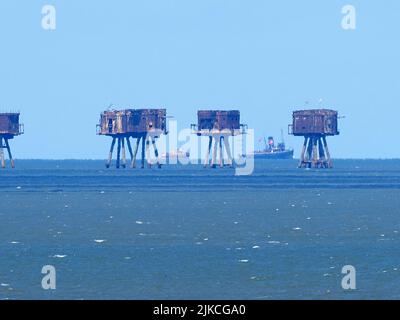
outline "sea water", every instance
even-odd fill
[[[333,169],[314,170],[298,169],[295,160],[256,160],[254,173],[249,176],[235,176],[233,168],[205,169],[201,166],[169,165],[160,169],[104,169],[104,161],[55,161],[19,160],[15,170],[0,170],[0,299],[400,299],[400,160],[335,160]],[[56,290],[43,290],[41,283],[44,276],[41,271],[45,265],[55,266],[56,274]],[[356,270],[356,290],[344,290],[341,285],[344,265],[352,265]]]

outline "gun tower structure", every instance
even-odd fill
[[[0,163],[2,168],[5,168],[5,164],[4,149],[6,149],[10,160],[11,166],[13,168],[15,167],[14,162],[11,151],[9,141],[15,137],[24,133],[24,125],[19,123],[19,119],[20,113],[16,112],[10,112],[8,113],[0,113]]]
[[[192,132],[198,136],[205,136],[209,138],[208,144],[204,161],[204,167],[208,167],[210,160],[210,153],[213,145],[211,161],[211,167],[214,168],[217,166],[217,154],[219,150],[219,166],[222,167],[225,165],[232,166],[233,164],[231,149],[229,142],[229,136],[235,136],[245,134],[246,125],[240,124],[240,111],[236,110],[222,111],[224,110],[199,110],[197,114],[199,123],[191,125]],[[227,161],[224,165],[223,149],[223,145],[225,146],[225,150],[227,154]]]
[[[153,146],[155,155],[157,159],[157,166],[161,169],[158,152],[156,145],[156,139],[162,134],[167,134],[166,127],[166,109],[127,109],[123,110],[114,110],[104,111],[100,116],[100,122],[97,126],[97,134],[112,137],[112,140],[108,159],[106,163],[107,169],[111,166],[113,151],[117,142],[117,149],[116,168],[126,167],[126,162],[125,141],[131,158],[131,168],[136,168],[136,158],[141,141],[141,168],[144,168],[146,155],[147,154],[148,165],[151,167],[149,156],[149,152],[150,142]],[[130,138],[136,139],[133,152],[131,144]]]
[[[338,126],[338,112],[333,110],[325,109],[314,109],[310,110],[302,110],[294,111],[292,124],[289,125],[289,134],[296,136],[304,136],[304,142],[300,158],[299,168],[332,168],[332,163],[326,139],[327,136],[332,136],[339,135]]]

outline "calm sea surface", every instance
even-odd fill
[[[15,170],[0,170],[0,299],[384,299],[400,299],[400,160],[335,160],[333,170],[305,170],[296,168],[297,161],[256,161],[254,175],[236,177],[232,169],[204,169],[200,166],[166,166],[161,169],[105,169],[102,161],[21,161]],[[349,264],[357,269],[357,291],[344,291],[341,287],[342,267]],[[43,290],[41,269],[45,265],[54,265],[57,275],[56,290]]]

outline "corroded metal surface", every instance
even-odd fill
[[[231,110],[227,111],[221,110],[198,110],[198,131],[205,130],[213,130],[211,129],[220,130],[231,130],[240,129],[240,111],[236,110]]]
[[[0,113],[0,135],[4,135],[15,136],[19,135],[23,133],[23,128],[21,124],[20,126],[19,119],[20,113]],[[8,137],[11,138],[13,137]]]
[[[100,116],[100,122],[98,126],[98,134],[111,136],[116,135],[126,135],[135,137],[152,132],[155,137],[166,132],[166,109],[126,109],[124,110],[120,110],[104,111]]]
[[[339,135],[338,126],[338,112],[333,110],[325,109],[314,109],[312,110],[299,110],[293,112],[293,120],[291,125],[289,125],[289,133],[296,136],[315,135],[315,134],[328,136]]]

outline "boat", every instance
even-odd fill
[[[283,140],[283,135],[281,141],[276,145],[273,137],[269,135],[268,139],[263,138],[260,140],[264,141],[264,145],[265,145],[263,150],[254,151],[253,155],[255,159],[293,159],[294,150],[292,149],[287,149]]]
[[[190,153],[188,152],[183,151],[182,149],[177,149],[179,150],[174,150],[170,152],[168,152],[162,153],[161,158],[167,160],[171,160],[172,158],[179,159],[189,159],[190,157]]]

